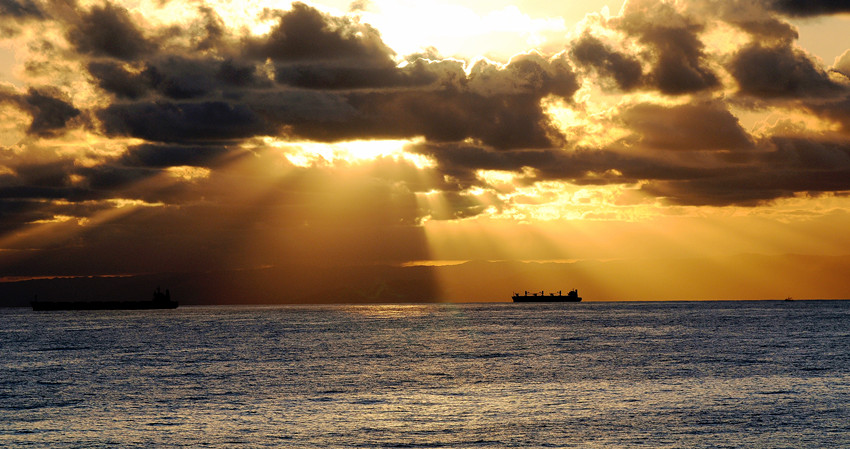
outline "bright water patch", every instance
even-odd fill
[[[485,447],[850,447],[850,301],[767,302],[516,304],[460,304],[260,307],[184,307],[170,311],[33,312],[25,309],[0,309],[0,447]]]

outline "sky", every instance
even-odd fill
[[[434,300],[485,300],[503,290],[569,289],[581,280],[595,299],[747,299],[793,295],[848,298],[850,287],[840,270],[850,253],[850,8],[850,2],[781,0],[583,1],[451,1],[373,0],[307,2],[0,0],[0,280],[7,282],[46,278],[134,276],[155,273],[242,273],[253,270],[313,270],[326,276],[358,267],[384,266],[410,269],[368,274],[377,287],[397,283],[426,266]],[[270,290],[309,289],[298,298],[316,297],[319,283],[299,284],[290,276]],[[734,290],[717,277],[736,276]]]

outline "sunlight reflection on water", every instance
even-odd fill
[[[850,302],[760,302],[553,304],[470,304],[262,307],[187,307],[172,311],[36,313],[25,309],[3,309],[0,316],[0,447],[152,447],[633,447],[834,447],[850,445],[846,424],[850,394]]]

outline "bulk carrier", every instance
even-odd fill
[[[562,295],[561,291],[558,291],[557,294],[553,293],[546,294],[542,291],[538,292],[534,292],[530,294],[527,290],[521,295],[518,293],[514,293],[512,297],[513,302],[579,302],[583,299],[578,296],[577,289],[573,289],[566,295]]]

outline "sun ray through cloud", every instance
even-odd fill
[[[838,257],[850,250],[841,230],[850,220],[850,75],[848,49],[838,47],[848,9],[835,3],[676,1],[597,1],[557,6],[539,2],[440,1],[426,6],[409,2],[230,2],[90,1],[59,5],[39,0],[10,0],[0,12],[0,267],[21,275],[168,271],[245,270],[296,265],[407,268],[403,273],[485,272],[496,265],[524,283],[553,282],[557,273],[574,272],[609,299],[650,287],[652,279],[629,277],[642,287],[605,287],[606,262],[654,259],[662,276],[676,266],[668,260],[703,259],[708,270],[720,271],[726,258],[746,255]],[[671,283],[670,291],[708,296],[713,284],[688,273],[692,288]],[[747,297],[761,295],[772,268],[754,267]],[[843,281],[830,279],[831,296],[842,296]]]

